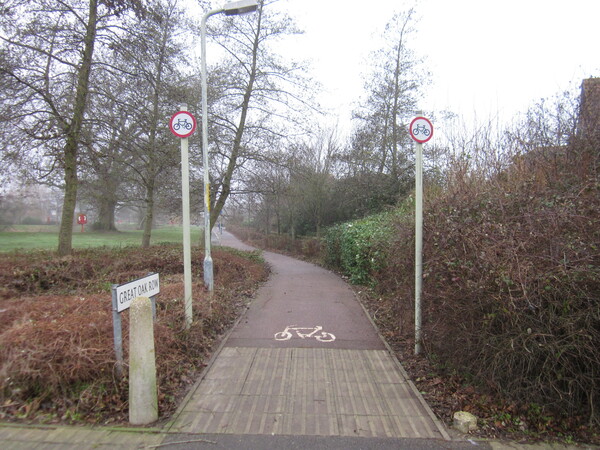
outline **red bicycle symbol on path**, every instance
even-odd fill
[[[302,339],[311,338],[313,337],[317,340],[321,342],[332,342],[337,338],[331,333],[323,331],[323,326],[307,327],[297,327],[296,325],[292,325],[286,327],[284,331],[279,332],[274,334],[274,339],[280,341],[285,341],[291,339],[293,336],[293,332]]]

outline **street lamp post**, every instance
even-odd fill
[[[202,143],[204,174],[204,223],[205,245],[204,274],[204,281],[209,291],[213,291],[214,287],[213,268],[213,263],[211,255],[211,236],[210,213],[210,188],[209,169],[208,146],[208,128],[207,83],[206,44],[206,23],[208,18],[214,15],[222,13],[228,16],[238,15],[252,12],[257,10],[258,4],[256,0],[242,0],[225,4],[222,8],[213,10],[206,13],[203,17],[201,23],[201,78],[202,100]]]

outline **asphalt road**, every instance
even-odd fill
[[[379,336],[357,301],[351,288],[338,276],[315,265],[274,253],[264,252],[265,259],[271,265],[272,273],[268,282],[261,288],[242,322],[236,328],[227,340],[227,346],[238,347],[255,347],[361,349],[381,350],[385,348]]]
[[[486,450],[494,448],[517,448],[515,447],[497,447],[483,442],[453,441],[430,439],[374,438],[319,436],[279,436],[257,435],[230,435],[222,434],[184,435],[171,435],[163,443],[161,448],[173,450],[177,449],[188,450],[220,450],[224,449],[233,450],[306,450],[310,449],[327,450],[397,450],[401,449],[420,450]]]

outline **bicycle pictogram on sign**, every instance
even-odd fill
[[[419,143],[424,143],[428,141],[432,137],[433,133],[433,125],[427,118],[423,117],[416,117],[411,123],[409,127],[409,133],[413,140]]]
[[[188,131],[192,129],[193,125],[193,124],[187,121],[187,117],[183,119],[178,119],[177,124],[176,122],[173,126],[174,130],[179,131],[180,129],[182,130],[186,130]]]
[[[430,135],[430,130],[424,125],[419,125],[417,124],[413,129],[413,134],[416,136],[420,135],[418,134],[422,134],[426,137]]]
[[[181,138],[185,138],[190,136],[195,130],[197,125],[196,120],[192,114],[186,111],[179,111],[172,116],[170,120],[169,125],[171,132],[176,136]]]

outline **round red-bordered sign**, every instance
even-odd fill
[[[423,117],[416,117],[411,123],[409,128],[409,132],[413,140],[419,143],[424,143],[428,141],[432,138],[433,134],[433,125],[427,118]]]
[[[192,114],[186,111],[179,111],[170,118],[169,127],[172,133],[176,136],[180,138],[185,138],[190,136],[196,130],[197,124],[196,120]]]

